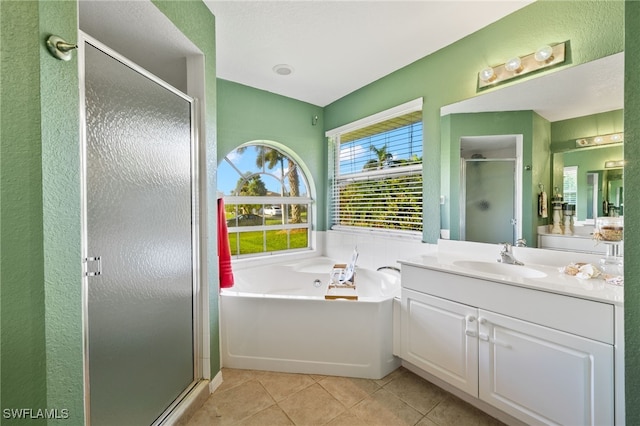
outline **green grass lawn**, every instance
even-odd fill
[[[298,230],[285,230],[257,231],[237,233],[229,233],[229,239],[232,255],[252,254],[256,253],[269,252],[308,247],[308,233],[306,229],[300,229]],[[239,249],[238,246],[238,236],[239,238]],[[266,223],[269,224],[269,219]],[[263,235],[266,234],[266,239]],[[266,247],[264,246],[266,241]]]
[[[295,229],[293,230],[271,230],[267,231],[229,232],[229,241],[232,255],[238,255],[271,252],[293,249],[306,248],[309,246],[308,235],[307,229]],[[264,219],[264,225],[282,225],[282,218],[275,216],[271,217],[267,216]],[[307,211],[302,211],[301,218],[303,223],[307,223]],[[227,213],[227,219],[232,218],[233,214]],[[250,229],[252,226],[244,226],[241,228]]]

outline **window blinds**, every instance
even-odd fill
[[[333,229],[346,227],[365,228],[395,232],[409,232],[422,233],[422,118],[420,101],[419,109],[415,105],[409,109],[375,122],[352,127],[342,132],[337,132],[332,135],[333,156],[335,160],[332,178],[332,208],[331,217]]]

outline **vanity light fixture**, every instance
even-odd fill
[[[523,69],[522,62],[520,58],[518,57],[514,57],[506,62],[504,65],[505,70],[509,72],[518,73],[520,73]]]
[[[621,133],[615,133],[595,136],[591,137],[581,138],[576,140],[576,147],[585,147],[620,143],[624,141],[624,133],[620,132]]]
[[[478,73],[478,87],[479,89],[505,81],[515,77],[525,75],[531,72],[556,65],[565,61],[565,54],[566,42],[562,42],[554,45],[546,45],[539,48],[536,52],[521,57],[517,56],[500,65],[488,67]]]
[[[604,167],[605,169],[616,168],[622,168],[624,165],[624,160],[615,160],[610,161],[605,161]]]

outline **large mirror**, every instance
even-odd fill
[[[488,136],[518,135],[523,141],[521,147],[516,147],[516,154],[499,154],[516,160],[513,219],[501,226],[513,228],[513,239],[525,238],[529,246],[538,246],[538,233],[544,233],[547,226],[551,227],[553,219],[551,199],[557,192],[577,204],[575,218],[580,225],[591,223],[596,216],[623,214],[622,143],[603,146],[577,147],[576,139],[623,131],[623,112],[624,54],[620,53],[584,64],[548,73],[532,79],[500,88],[496,88],[474,97],[442,108],[441,115],[443,158],[450,157],[443,165],[443,179],[442,192],[445,202],[442,207],[443,238],[464,239],[472,226],[487,226],[507,207],[488,201],[475,190],[465,191],[465,176],[469,170],[499,158],[490,152],[496,148]],[[466,220],[465,204],[484,209],[485,221],[474,225]],[[566,173],[572,167],[577,172],[572,194]],[[482,198],[481,202],[465,203],[465,192],[471,192],[477,198]],[[542,209],[538,202],[539,195],[544,192],[548,198],[547,209]],[[471,145],[463,141],[475,138],[486,146],[486,154],[481,145]],[[486,185],[489,193],[496,193],[494,185]],[[484,175],[491,175],[485,168]],[[495,205],[494,214],[489,210]]]

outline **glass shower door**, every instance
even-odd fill
[[[467,241],[494,243],[498,244],[504,242],[514,243],[515,233],[515,160],[511,159],[506,160],[476,159],[466,159],[464,169],[464,193],[462,223],[463,239]]]
[[[86,42],[84,46],[85,138],[85,221],[87,323],[89,416],[91,425],[150,425],[195,381],[194,358],[194,224],[193,160],[192,103],[190,99],[147,75],[143,71],[95,43]]]

